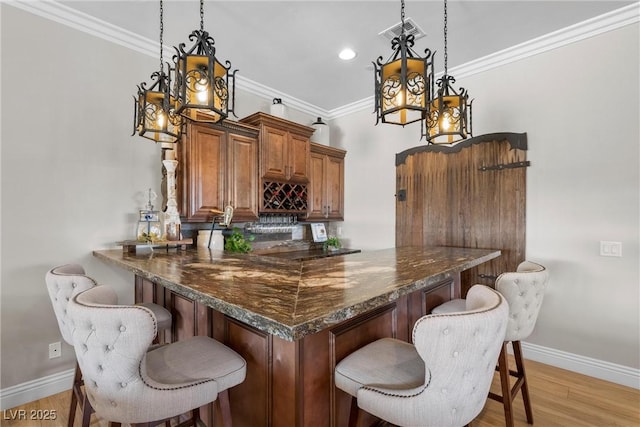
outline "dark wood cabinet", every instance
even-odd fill
[[[308,201],[308,210],[307,219],[312,220],[344,220],[344,162],[346,151],[339,149],[315,143],[311,143],[310,158],[310,179]]]
[[[310,137],[315,129],[263,113],[256,113],[238,122],[226,121],[217,124],[201,123],[189,123],[178,147],[177,196],[183,222],[189,223],[210,222],[212,218],[211,209],[223,210],[229,202],[234,208],[234,221],[255,221],[260,213],[275,213],[296,214],[305,219],[326,221],[344,219],[344,162],[346,151],[310,142]]]
[[[313,128],[263,113],[259,112],[240,120],[240,122],[259,127],[260,131],[260,178],[271,181],[306,183],[309,182],[310,142],[310,137],[314,130]]]
[[[180,210],[183,222],[208,222],[212,220],[211,209],[223,210],[228,203],[234,207],[234,221],[252,221],[258,218],[258,128],[229,121],[217,124],[189,123],[179,148],[179,160],[177,176],[177,196],[180,204]]]

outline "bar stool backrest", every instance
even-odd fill
[[[549,277],[548,271],[541,265],[528,261],[524,261],[518,267],[516,272],[509,272],[501,274],[496,280],[495,287],[505,298],[509,304],[509,317],[506,334],[505,341],[520,341],[525,339],[533,332],[543,300]]]
[[[55,267],[47,272],[45,276],[45,281],[59,327],[64,340],[70,345],[74,345],[69,326],[69,320],[67,312],[68,305],[71,298],[78,293],[85,291],[97,285],[95,281],[86,275],[83,266],[76,264],[68,264]]]

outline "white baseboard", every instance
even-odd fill
[[[524,358],[592,377],[637,389],[640,389],[640,369],[636,369],[604,361],[544,347],[533,344],[522,342],[522,349]]]
[[[75,372],[75,369],[70,369],[38,379],[30,381],[0,390],[0,409],[2,411],[50,396],[71,389]]]
[[[640,370],[599,360],[523,342],[522,346],[524,358],[585,375],[619,384],[640,390]],[[0,410],[6,410],[71,389],[74,373],[74,368],[55,374],[0,390]]]

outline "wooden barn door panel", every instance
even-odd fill
[[[452,147],[431,145],[413,148],[397,155],[396,246],[435,245],[501,249],[502,256],[466,272],[462,276],[463,294],[474,283],[493,285],[494,277],[505,271],[513,271],[525,257],[525,214],[526,192],[526,134],[506,134],[485,135],[464,141]]]

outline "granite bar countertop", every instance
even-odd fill
[[[301,261],[285,260],[270,256],[247,254],[235,254],[204,248],[182,251],[156,250],[152,252],[127,253],[120,250],[102,250],[93,252],[95,257],[162,285],[179,294],[208,306],[233,318],[253,326],[262,331],[293,341],[384,305],[408,293],[434,285],[461,272],[500,256],[500,250],[442,247],[402,247]]]
[[[315,259],[358,253],[362,251],[358,249],[340,248],[339,249],[333,250],[314,249],[274,252],[265,252],[261,255],[266,256],[279,258],[284,260],[297,261],[307,261]]]

